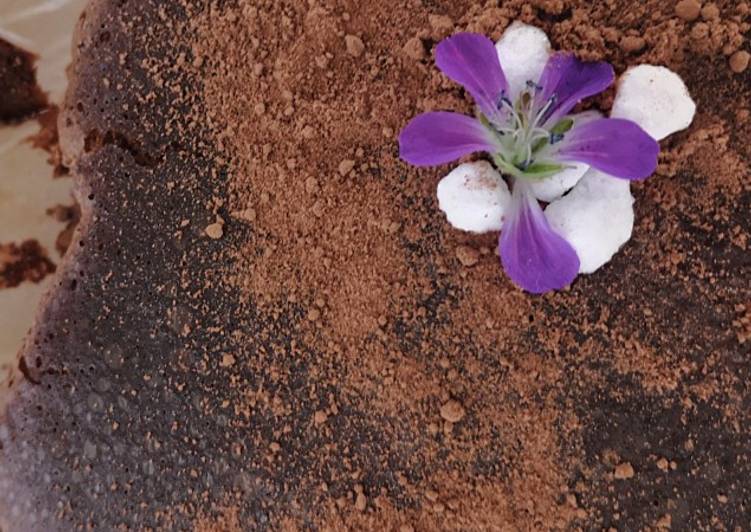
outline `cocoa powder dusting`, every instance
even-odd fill
[[[665,408],[686,408],[701,400],[736,420],[748,416],[740,408],[748,388],[719,355],[698,354],[722,341],[729,352],[741,352],[730,329],[719,339],[715,323],[731,320],[733,302],[748,300],[748,261],[743,259],[749,226],[735,212],[749,203],[748,77],[735,74],[727,62],[747,44],[749,4],[721,1],[698,7],[691,2],[507,1],[498,7],[477,2],[337,2],[234,2],[203,17],[194,47],[203,59],[204,99],[214,121],[216,141],[230,169],[230,209],[253,228],[225,280],[243,289],[248,303],[269,317],[291,307],[304,316],[288,330],[300,350],[315,353],[305,361],[313,386],[333,391],[321,427],[336,437],[336,409],[357,408],[381,422],[387,445],[381,465],[394,484],[355,489],[374,472],[306,476],[299,487],[321,503],[317,524],[334,529],[477,530],[508,526],[514,529],[563,530],[577,523],[616,524],[599,482],[614,482],[605,441],[590,431],[601,421],[590,408],[604,392],[615,401],[657,401]],[[516,290],[499,268],[495,236],[471,236],[451,229],[436,206],[435,185],[449,168],[418,170],[399,161],[396,139],[401,128],[419,112],[440,109],[470,111],[470,103],[461,90],[434,67],[431,50],[438,41],[456,31],[477,31],[496,39],[514,19],[543,27],[557,49],[572,50],[585,60],[608,60],[619,72],[640,63],[664,64],[682,74],[700,108],[694,127],[664,142],[660,168],[654,178],[636,186],[637,220],[634,239],[609,266],[560,293],[535,298]],[[402,469],[392,470],[387,457],[392,453],[410,457]],[[594,104],[606,113],[612,101],[612,90]],[[272,376],[278,384],[292,377],[281,369]],[[635,473],[614,475],[626,483]]]

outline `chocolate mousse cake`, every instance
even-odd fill
[[[82,219],[18,360],[18,375],[0,395],[0,528],[4,530],[495,530],[745,530],[751,522],[751,352],[750,157],[751,70],[739,66],[750,28],[748,2],[683,0],[385,1],[327,0],[92,0],[79,20],[66,100],[58,124],[62,152],[74,178]],[[556,47],[588,60],[608,60],[618,75],[634,64],[666,65],[682,76],[699,108],[693,127],[664,141],[657,173],[634,187],[636,218],[633,238],[607,266],[560,291],[536,297],[517,288],[500,270],[496,234],[474,235],[453,230],[437,207],[436,184],[452,167],[417,169],[399,160],[399,131],[419,112],[438,109],[472,112],[471,99],[434,66],[433,47],[454,32],[471,31],[497,39],[514,20],[542,28]],[[588,104],[607,114],[613,90]]]

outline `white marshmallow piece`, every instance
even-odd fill
[[[633,198],[628,181],[613,177],[594,169],[590,170],[569,194],[550,204],[545,210],[545,214],[552,228],[561,236],[572,245],[580,259],[580,273],[591,274],[610,261],[615,254],[631,237],[634,224]]]
[[[651,136],[657,140],[661,140],[668,136],[689,126],[693,120],[696,110],[696,105],[683,81],[677,74],[662,66],[641,65],[628,69],[621,78],[611,114],[611,118],[623,118],[637,123]]]
[[[538,82],[551,53],[551,44],[546,34],[541,29],[516,21],[504,33],[496,45],[502,67],[510,88],[510,99],[514,102],[525,88],[528,80]]]
[[[488,161],[478,161],[459,165],[438,184],[437,193],[440,208],[445,214],[450,224],[457,229],[475,233],[499,232],[503,225],[504,214],[508,208],[511,198],[507,184]]]
[[[541,180],[530,182],[529,186],[532,192],[537,199],[545,202],[551,202],[559,198],[576,185],[584,176],[590,168],[587,164],[575,162],[576,163],[569,163],[563,170],[552,176]]]

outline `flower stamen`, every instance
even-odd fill
[[[503,147],[497,158],[504,161],[504,166],[507,170],[513,168],[517,177],[524,177],[524,173],[535,163],[535,157],[546,145],[561,141],[566,131],[555,131],[544,126],[557,101],[556,95],[552,95],[541,106],[539,96],[544,88],[531,80],[526,83],[527,89],[519,95],[516,102],[512,102],[504,91],[499,97],[497,104],[498,110],[506,112],[507,124],[496,124],[487,120],[483,122],[501,138]],[[536,175],[529,178],[540,178]]]

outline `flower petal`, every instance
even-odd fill
[[[515,102],[520,94],[526,87],[528,81],[538,82],[551,53],[550,42],[546,34],[539,28],[516,21],[504,32],[496,47],[509,87],[509,98]]]
[[[549,113],[548,123],[553,123],[568,113],[580,102],[584,99],[602,92],[610,86],[614,79],[614,72],[612,66],[605,62],[584,62],[577,59],[572,53],[558,53],[551,55],[540,78],[539,84],[542,88],[539,98],[541,103],[547,102],[549,98],[556,97]]]
[[[399,137],[400,155],[402,159],[416,166],[435,166],[453,161],[463,156],[476,152],[488,152],[493,153],[499,149],[498,141],[489,130],[474,118],[456,113],[446,112],[432,112],[420,115],[415,118],[404,128]]]
[[[545,215],[553,229],[573,246],[581,262],[579,271],[586,274],[593,273],[612,259],[615,254],[631,237],[634,223],[633,199],[628,181],[612,177],[592,168],[569,194],[550,204],[545,211]]]
[[[450,224],[457,229],[477,233],[498,231],[503,227],[504,216],[511,199],[507,184],[487,160],[461,164],[438,183],[437,193],[440,209],[445,213]]]
[[[628,70],[621,78],[611,114],[612,118],[624,118],[634,121],[655,139],[660,140],[689,126],[693,120],[696,110],[696,105],[692,99],[685,84],[679,76],[665,67],[648,65],[641,65]]]
[[[558,145],[557,159],[563,161],[572,161],[583,162],[615,177],[632,180],[641,180],[651,176],[657,166],[660,148],[658,143],[636,124],[628,120],[618,119],[598,119],[577,124]]]
[[[484,114],[491,120],[498,121],[500,117],[498,106],[501,95],[508,90],[508,85],[495,48],[493,42],[483,35],[470,33],[459,33],[442,41],[436,48],[436,64],[446,75],[463,86],[472,96]]]
[[[505,270],[512,280],[524,289],[532,293],[538,294],[553,290],[561,289],[570,284],[577,276],[580,266],[579,259],[573,247],[550,227],[537,201],[532,195],[526,183],[518,180],[515,185],[510,212],[500,238],[500,251],[502,263]]]
[[[540,200],[546,202],[551,202],[559,198],[575,186],[591,167],[587,163],[574,161],[569,163],[562,171],[548,178],[537,181],[530,182],[530,186],[534,195]],[[599,112],[591,110],[568,116],[573,120],[573,124],[572,128],[588,122],[602,118],[602,116]],[[557,150],[556,146],[548,147],[541,154],[542,158],[550,157],[550,154]]]

